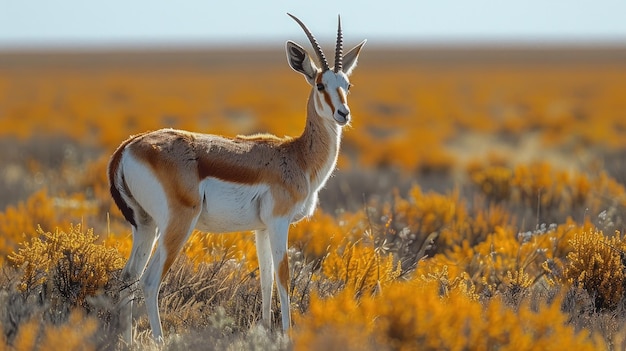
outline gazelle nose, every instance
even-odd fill
[[[350,121],[350,110],[344,107],[342,107],[338,109],[337,108],[334,118],[337,123],[342,126],[346,124]]]

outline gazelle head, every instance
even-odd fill
[[[347,102],[347,95],[351,85],[348,78],[356,66],[360,51],[366,41],[363,41],[343,55],[343,38],[340,19],[339,17],[334,66],[332,71],[319,44],[308,28],[295,16],[288,14],[301,26],[311,43],[319,61],[320,67],[314,62],[306,50],[294,42],[287,41],[286,48],[288,61],[292,69],[304,75],[308,83],[313,87],[315,109],[319,115],[333,120],[340,126],[346,125],[350,120],[350,109]]]

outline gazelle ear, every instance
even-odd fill
[[[349,77],[353,70],[356,67],[359,55],[362,48],[367,40],[363,40],[362,42],[353,48],[343,56],[343,72]]]
[[[286,46],[286,51],[289,64],[292,69],[304,75],[307,80],[312,86],[319,71],[319,68],[314,64],[309,55],[303,48],[294,42],[290,41],[287,41]]]

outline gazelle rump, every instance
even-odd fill
[[[289,271],[287,252],[287,238],[290,224],[311,215],[316,207],[318,191],[322,188],[335,167],[340,145],[342,127],[350,121],[351,116],[347,101],[347,95],[350,85],[348,78],[355,66],[364,41],[344,55],[341,25],[339,21],[334,67],[332,71],[319,45],[307,27],[296,16],[289,15],[301,26],[314,48],[320,67],[312,59],[305,49],[290,40],[286,45],[288,62],[292,69],[304,75],[312,88],[307,101],[305,130],[298,138],[280,138],[270,135],[239,136],[234,138],[169,129],[164,129],[133,136],[121,144],[111,157],[108,170],[112,197],[132,227],[133,242],[130,257],[121,275],[131,288],[123,290],[120,306],[121,320],[127,324],[123,335],[129,343],[132,339],[132,315],[133,287],[137,282],[143,291],[147,311],[154,338],[162,339],[162,331],[158,308],[158,294],[160,283],[194,229],[215,233],[254,230],[260,271],[263,323],[270,326],[272,291],[275,279],[280,301],[283,331],[290,328]]]

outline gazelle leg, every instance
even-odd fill
[[[123,286],[120,295],[120,321],[123,328],[123,340],[128,344],[132,343],[132,306],[134,298],[134,293],[139,279],[151,254],[155,242],[156,230],[156,225],[152,219],[147,219],[133,228],[133,235],[132,248],[129,258],[122,271],[122,282]]]
[[[272,225],[269,235],[272,257],[274,264],[274,270],[277,283],[277,289],[280,299],[282,322],[282,327],[284,331],[288,330],[291,324],[289,290],[290,275],[287,252],[289,221],[286,219],[278,219]]]
[[[256,230],[255,234],[257,254],[259,263],[260,279],[262,302],[262,316],[263,322],[267,328],[271,328],[271,306],[274,278],[273,272],[274,268],[270,243],[269,234],[267,230]]]
[[[145,303],[148,316],[152,330],[154,339],[158,341],[162,341],[163,336],[158,305],[158,296],[160,285],[164,276],[167,272],[178,255],[184,244],[195,227],[199,214],[197,210],[189,208],[172,213],[169,221],[162,231],[158,241],[158,246],[155,253],[150,260],[146,269],[140,280],[144,294]]]

